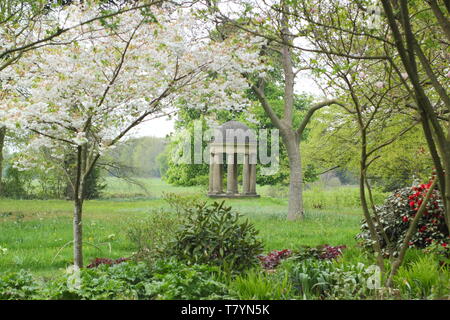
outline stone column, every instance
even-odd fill
[[[250,155],[249,174],[249,193],[252,194],[256,194],[256,155],[252,155],[254,154]]]
[[[223,172],[222,174],[223,168],[220,158],[223,155],[220,153],[218,153],[214,155],[214,159],[213,178],[213,185],[214,185],[213,189],[213,193],[218,194],[223,193],[222,180]]]
[[[238,192],[237,183],[237,165],[236,156],[238,156],[234,153],[230,153],[228,154],[227,155],[227,169],[228,167],[227,174],[227,194],[228,194],[232,195],[237,193]]]
[[[213,176],[214,170],[214,154],[212,153],[210,154],[209,167],[209,187],[208,192],[209,194],[213,193],[214,181],[214,174]]]
[[[250,183],[250,175],[249,160],[249,156],[248,154],[244,154],[243,169],[243,187],[242,194],[245,195],[249,193],[250,187],[249,189]]]

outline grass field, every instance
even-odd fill
[[[282,190],[274,190],[274,187],[263,187],[257,190],[263,195],[260,199],[247,199],[227,200],[227,204],[231,206],[253,222],[258,230],[267,250],[288,248],[292,249],[302,245],[337,244],[355,245],[354,236],[359,232],[359,223],[362,218],[358,200],[358,189],[351,187],[343,187],[327,190],[321,190],[314,188],[305,191],[305,200],[306,212],[304,221],[286,222],[287,201],[283,196]],[[72,237],[72,203],[64,200],[16,200],[0,199],[0,247],[8,249],[6,253],[0,255],[0,271],[16,271],[26,269],[44,276],[50,276],[65,269],[72,262],[72,248],[70,244]],[[127,225],[145,218],[155,209],[167,206],[162,197],[164,192],[172,192],[180,194],[206,194],[203,187],[177,187],[171,186],[158,179],[139,179],[147,190],[135,185],[131,185],[117,179],[108,179],[108,187],[105,193],[105,199],[86,201],[84,209],[84,255],[86,263],[96,257],[109,257],[113,258],[130,256],[135,249],[132,243],[127,240]],[[382,200],[383,194],[377,194],[377,202]]]

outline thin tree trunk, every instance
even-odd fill
[[[82,217],[83,195],[82,167],[83,163],[82,159],[83,151],[82,146],[77,146],[77,169],[75,182],[74,187],[74,208],[73,225],[74,247],[73,245],[74,253],[74,265],[79,268],[83,267],[82,239]]]
[[[301,219],[304,217],[303,198],[303,189],[302,164],[301,160],[300,149],[298,139],[295,134],[282,135],[287,149],[290,171],[289,197],[288,210],[288,220],[292,220]]]
[[[82,213],[83,203],[79,199],[75,199],[74,204],[73,230],[74,238],[74,265],[79,268],[83,267],[82,232]]]
[[[379,237],[374,224],[371,217],[365,191],[365,187],[367,167],[367,141],[366,130],[362,124],[361,114],[358,111],[358,118],[360,127],[361,139],[360,181],[359,190],[360,188],[360,198],[364,216],[367,223],[373,244],[373,248],[375,252],[378,267],[379,267],[381,272],[384,273],[384,260],[381,248]]]
[[[385,269],[384,266],[384,260],[382,252],[378,235],[374,224],[371,217],[366,197],[365,190],[365,170],[366,170],[364,161],[363,160],[361,165],[360,180],[360,194],[361,204],[363,211],[364,216],[367,223],[373,244],[373,248],[375,252],[378,267],[379,267],[383,274]]]
[[[383,226],[379,216],[374,202],[373,197],[372,191],[366,174],[365,176],[365,182],[367,189],[372,209],[373,214],[379,227],[379,231],[382,235],[388,249],[390,258],[392,258],[394,249],[390,239],[389,238],[386,233]]]
[[[3,191],[2,186],[3,188],[3,174],[2,176],[3,168],[3,152],[5,139],[6,133],[6,127],[1,127],[0,130],[0,198],[2,195]]]

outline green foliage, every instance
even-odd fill
[[[194,140],[191,138],[194,132],[194,120],[202,119],[202,129],[206,130],[207,126],[203,116],[199,115],[197,110],[183,109],[179,114],[179,119],[177,122],[178,131],[172,136],[164,151],[159,157],[160,165],[164,180],[173,185],[182,186],[207,185],[209,181],[209,165],[205,163],[197,164],[194,163]],[[181,158],[189,162],[184,164],[183,161],[177,161]],[[202,146],[204,148],[208,145],[204,140]],[[183,150],[185,146],[190,146],[190,150]],[[188,153],[188,152],[190,152],[190,159]]]
[[[49,171],[45,169],[37,167],[24,171],[18,170],[12,166],[13,159],[8,159],[8,165],[5,171],[5,175],[3,182],[2,197],[14,199],[63,199],[72,197],[72,187],[67,181],[62,170],[55,169]],[[103,190],[107,187],[101,174],[101,170],[95,166],[86,180],[85,193],[85,199],[96,199],[101,197]]]
[[[220,266],[228,270],[242,270],[250,268],[258,263],[257,255],[262,252],[262,243],[257,237],[258,233],[252,224],[247,220],[243,222],[239,220],[240,214],[232,212],[231,207],[225,207],[224,202],[221,203],[215,202],[213,204],[199,203],[191,208],[185,210],[184,215],[184,220],[181,229],[177,232],[170,251],[175,256],[181,260],[191,263],[202,263]]]
[[[188,266],[180,261],[173,260],[162,260],[155,264],[152,270],[152,281],[144,286],[147,295],[155,299],[163,300],[186,299],[190,300],[197,299],[205,299],[205,300],[229,298],[227,286],[215,279],[219,271],[217,267],[196,264]]]
[[[178,186],[192,186],[201,185],[203,186],[209,184],[209,179],[208,175],[209,173],[209,169],[207,165],[203,164],[170,164],[164,174],[164,180],[173,185]]]
[[[376,226],[381,243],[382,250],[387,257],[391,254],[396,255],[402,244],[407,231],[411,223],[426,192],[429,185],[422,184],[421,186],[404,188],[397,190],[387,198],[383,205],[376,208],[380,223],[373,217],[373,222]],[[435,189],[426,207],[426,210],[418,223],[418,227],[411,240],[409,245],[419,248],[425,248],[435,242],[447,246],[448,232],[444,217],[444,210],[441,196],[439,191]],[[363,220],[361,227],[362,232],[356,236],[366,248],[372,248],[372,242],[368,228],[367,222]],[[380,229],[383,229],[392,247],[389,247]]]
[[[450,247],[448,244],[444,245],[440,243],[435,242],[425,249],[425,253],[435,255],[439,260],[439,264],[442,266],[450,266]]]
[[[101,171],[99,167],[94,167],[91,172],[86,179],[86,184],[84,192],[85,194],[85,199],[97,199],[101,197],[103,190],[105,190],[106,186],[107,185],[103,182],[105,181],[101,175]]]
[[[228,290],[225,284],[215,280],[219,270],[215,267],[204,265],[195,265],[189,266],[174,260],[161,260],[150,268],[145,263],[122,263],[110,266],[104,265],[91,269],[82,269],[77,273],[72,271],[46,282],[36,281],[29,272],[21,271],[0,276],[0,300],[10,299],[19,300],[45,299],[56,300],[72,300],[149,299],[223,299],[228,297]]]
[[[292,284],[298,295],[305,299],[366,299],[375,296],[375,290],[368,287],[367,282],[375,280],[376,275],[373,268],[370,268],[361,263],[355,265],[351,264],[344,264],[328,260],[306,259],[299,262],[289,259],[282,263],[281,267],[288,272]]]
[[[105,265],[100,265],[99,267],[90,269],[81,269],[79,272],[79,281],[75,272],[70,272],[46,284],[42,291],[45,298],[55,300],[76,300],[83,299],[96,300],[119,299],[145,299],[149,298],[145,290],[145,283],[151,280],[151,273],[146,264],[141,263],[137,264],[131,263],[123,263],[111,266]]]
[[[288,274],[284,272],[270,273],[258,270],[252,270],[244,274],[238,276],[231,281],[229,285],[230,291],[241,300],[280,300],[293,298],[292,285],[289,281]]]
[[[179,215],[187,211],[191,208],[193,207],[200,202],[200,197],[198,194],[190,195],[182,195],[172,192],[163,192],[162,196],[163,196],[164,199],[175,212],[175,213]]]
[[[133,222],[127,229],[127,235],[130,241],[136,246],[137,251],[134,256],[139,260],[143,260],[151,264],[153,263],[158,259],[165,256],[169,244],[173,239],[180,223],[180,219],[178,215],[172,213],[161,209],[159,210],[154,210],[147,219],[144,219]]]
[[[319,168],[324,170],[337,166],[341,167],[337,171],[338,176],[343,184],[356,184],[354,175],[358,172],[360,157],[360,136],[350,115],[339,107],[330,106],[324,110],[320,110],[313,119],[309,127],[311,128],[308,140],[303,143],[303,156],[305,164],[312,163]],[[373,155],[380,157],[370,165],[370,169],[367,173],[370,181],[384,192],[389,192],[412,184],[415,178],[426,179],[433,166],[432,159],[422,130],[412,129]],[[403,119],[401,115],[396,115],[392,117],[393,124],[386,126],[374,127],[368,138],[368,146],[369,150],[390,139],[403,129],[410,125],[410,119]]]
[[[27,172],[20,171],[10,165],[6,170],[6,174],[2,184],[2,196],[7,198],[20,199],[25,199],[31,197],[27,191],[32,182],[32,176]]]
[[[31,274],[27,271],[21,270],[21,271],[12,273],[0,274],[0,300],[22,300],[31,299],[37,296],[38,292],[39,286],[33,278]]]
[[[440,267],[434,255],[427,255],[423,255],[408,264],[402,265],[394,279],[395,286],[400,290],[402,296],[407,299],[446,299],[450,298],[450,273],[447,266]]]

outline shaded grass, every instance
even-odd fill
[[[61,271],[72,263],[72,248],[70,244],[72,237],[72,205],[71,201],[55,200],[12,200],[2,199],[0,203],[0,246],[9,249],[7,253],[0,256],[0,271],[17,271],[21,269],[27,269],[42,275],[49,276]],[[306,213],[304,220],[292,222],[286,220],[287,199],[264,196],[258,199],[239,199],[227,200],[227,205],[231,206],[256,225],[267,250],[290,248],[294,249],[300,246],[325,244],[336,245],[345,244],[350,247],[355,244],[354,236],[359,232],[359,223],[362,217],[359,208],[355,206],[336,210],[331,207],[331,200],[321,209],[314,209],[312,203],[317,191],[308,195],[309,189],[305,194]],[[85,263],[96,257],[109,257],[114,258],[130,256],[135,249],[126,236],[127,226],[147,217],[155,209],[168,206],[162,198],[163,192],[173,192],[179,194],[205,194],[204,189],[197,187],[173,187],[156,178],[143,180],[147,185],[151,196],[146,198],[134,198],[139,195],[130,185],[110,178],[106,195],[113,197],[109,199],[86,201],[84,208],[84,253]],[[328,190],[323,192],[325,198],[328,193],[331,199],[335,193],[341,194],[343,190]],[[353,197],[355,190],[345,192],[349,197]]]

